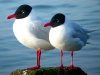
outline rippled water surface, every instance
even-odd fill
[[[76,66],[80,66],[84,71],[88,73],[88,75],[100,75],[100,0],[0,0],[0,75],[8,75],[13,71],[17,69],[28,68],[26,67],[31,67],[36,64],[35,63],[36,58],[35,57],[35,51],[27,48],[22,45],[18,42],[14,36],[12,29],[12,25],[15,19],[9,20],[5,19],[8,15],[13,13],[19,5],[24,4],[28,4],[32,6],[33,8],[37,13],[37,15],[47,21],[56,13],[60,12],[66,14],[67,17],[73,20],[79,24],[84,28],[91,30],[93,29],[97,29],[99,30],[90,34],[91,36],[89,42],[91,43],[87,45],[81,50],[77,52],[75,52],[74,62]],[[48,66],[55,66],[59,65],[59,52],[58,50],[54,50],[52,51],[42,52],[41,64],[43,67]],[[69,52],[64,52],[64,54],[63,61],[64,65],[70,65],[70,57]]]

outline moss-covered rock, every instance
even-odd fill
[[[76,68],[72,70],[68,68],[61,69],[59,68],[50,67],[48,68],[43,68],[35,70],[17,70],[11,73],[11,75],[87,75],[81,68],[77,67]]]

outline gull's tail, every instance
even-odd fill
[[[88,33],[91,33],[97,31],[99,31],[100,29],[94,30],[88,30],[86,29],[87,34]]]

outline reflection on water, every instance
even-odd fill
[[[24,4],[28,4],[32,6],[37,13],[37,15],[44,19],[44,20],[48,21],[55,13],[60,12],[66,14],[68,18],[69,18],[75,21],[81,25],[81,26],[90,30],[95,29],[100,29],[100,9],[100,1],[98,0],[76,0],[78,1],[70,0],[59,0],[61,1],[55,0],[41,0],[43,1],[35,0],[22,0],[18,1],[12,0],[0,0],[0,74],[5,75],[9,75],[9,73],[17,69],[19,69],[33,66],[35,63],[36,58],[35,57],[35,51],[34,51],[23,46],[15,39],[12,29],[12,25],[14,21],[14,19],[8,21],[7,18],[6,20],[7,15],[14,13],[14,12],[19,5]],[[100,31],[96,31],[96,32],[91,33],[91,39],[89,40],[90,44],[89,44],[82,49],[81,51],[75,52],[75,56],[74,60],[75,65],[80,66],[84,71],[88,73],[88,75],[100,75],[100,44],[99,40],[100,36]],[[59,65],[59,51],[57,50],[53,50],[55,51],[42,52],[41,64],[43,67],[46,66],[55,66]],[[63,62],[65,65],[69,65],[70,63],[70,57],[69,52],[64,52]],[[48,62],[51,61],[53,62]]]

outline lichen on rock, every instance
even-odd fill
[[[81,68],[77,67],[74,69],[65,68],[61,69],[59,68],[49,67],[47,68],[42,68],[35,70],[17,70],[11,73],[10,75],[87,75]]]

